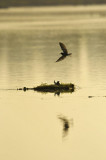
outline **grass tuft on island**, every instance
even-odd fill
[[[32,90],[40,92],[46,92],[44,93],[49,92],[53,92],[51,93],[60,92],[74,92],[75,87],[74,84],[70,83],[62,83],[58,85],[56,84],[42,84],[36,87],[30,88],[25,87],[17,89],[18,90],[24,90],[22,91]]]

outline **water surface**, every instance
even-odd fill
[[[0,129],[1,133],[0,140],[0,159],[5,160],[24,160],[34,159],[45,160],[54,159],[58,160],[71,159],[75,160],[79,159],[83,160],[88,159],[93,160],[106,159],[105,149],[106,121],[105,113],[106,99],[106,66],[105,68],[106,60],[106,13],[106,6],[89,6],[85,7],[82,6],[78,7],[59,7],[19,8],[1,9],[0,12],[0,123]],[[75,84],[76,88],[75,92],[71,94],[61,94],[59,96],[52,93],[48,94],[44,94],[31,91],[25,92],[15,90],[20,87],[33,87],[42,83],[53,83],[55,79],[61,82],[69,83],[70,82]],[[61,50],[58,42],[62,42],[66,44],[68,50],[73,53],[71,57],[66,58],[65,60],[58,63],[54,62],[59,58]],[[69,121],[69,127],[65,133],[63,123],[60,121],[59,116],[64,117]]]

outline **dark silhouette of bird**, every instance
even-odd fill
[[[54,84],[56,85],[60,85],[60,82],[58,80],[57,83],[54,79]]]
[[[69,128],[73,126],[73,119],[68,120],[66,117],[62,115],[58,115],[58,117],[61,121],[63,125],[63,137],[66,137],[69,131]]]
[[[55,62],[58,62],[66,58],[66,57],[71,55],[73,53],[68,53],[68,51],[66,47],[63,43],[59,42],[59,44],[63,52],[61,52],[62,56]]]

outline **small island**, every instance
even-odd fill
[[[63,93],[70,92],[74,92],[75,88],[75,85],[71,83],[60,83],[48,84],[44,83],[46,84],[42,84],[36,87],[31,88],[25,87],[16,89],[19,90],[24,90],[22,91],[35,90],[33,91],[48,93],[46,92],[55,93],[57,92],[58,94],[58,92]],[[58,80],[57,82],[59,82]]]

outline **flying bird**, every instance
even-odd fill
[[[73,53],[68,53],[68,51],[66,47],[63,43],[59,42],[59,44],[63,52],[61,52],[62,56],[55,62],[58,62],[64,59],[68,56],[72,54]]]

